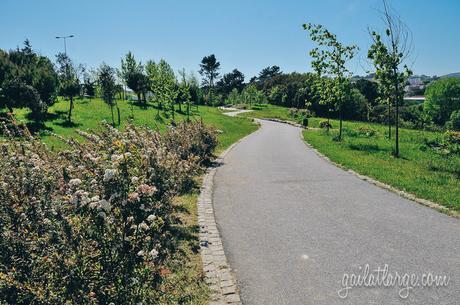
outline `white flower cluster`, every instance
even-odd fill
[[[68,185],[72,188],[78,187],[82,182],[80,179],[71,179],[68,184],[70,184]]]
[[[142,250],[140,250],[137,254],[137,255],[142,257],[151,259],[153,260],[157,258],[159,253],[156,249],[153,249],[146,254],[146,251]]]
[[[103,181],[106,182],[110,181],[111,180],[116,176],[117,172],[117,170],[113,169],[106,169],[104,175]]]

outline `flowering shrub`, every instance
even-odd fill
[[[6,136],[11,137],[27,136],[30,135],[25,125],[25,124],[16,121],[14,117],[9,113],[5,115],[4,114],[0,114],[0,136],[5,134]]]
[[[450,144],[453,145],[458,144],[456,145],[460,144],[460,131],[446,131],[443,136],[445,141]]]
[[[426,147],[430,147],[436,152],[440,153],[444,155],[451,155],[460,154],[460,132],[452,131],[447,131],[441,136],[443,137],[438,137],[434,139],[429,140],[425,138],[424,141],[425,143],[421,147],[422,150],[426,149]]]
[[[4,304],[154,304],[159,297],[156,289],[161,283],[166,262],[177,250],[174,226],[178,221],[173,215],[172,198],[190,187],[194,175],[201,170],[201,164],[209,161],[216,142],[215,133],[200,123],[181,123],[178,127],[163,134],[144,128],[128,127],[123,133],[107,125],[105,130],[98,134],[80,133],[87,140],[82,143],[69,141],[70,149],[55,154],[37,140],[11,140],[1,146],[0,157],[0,263],[0,294]]]
[[[308,127],[308,118],[312,117],[312,116],[311,112],[307,109],[290,108],[289,111],[289,115],[292,119],[298,123],[299,123],[306,127],[307,125]]]
[[[180,124],[175,128],[168,131],[164,136],[167,147],[176,151],[183,160],[186,160],[193,156],[198,158],[198,163],[204,165],[209,164],[214,150],[217,145],[217,139],[214,132],[200,122],[193,124]]]

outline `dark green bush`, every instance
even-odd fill
[[[458,111],[455,111],[451,114],[450,119],[445,126],[449,129],[453,130],[460,131],[460,110],[456,110]]]

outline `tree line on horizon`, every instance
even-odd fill
[[[16,108],[30,108],[29,118],[37,122],[43,122],[47,117],[47,109],[61,96],[70,103],[66,121],[71,124],[75,98],[101,97],[111,109],[113,125],[120,125],[120,109],[117,104],[121,100],[128,100],[131,106],[131,117],[135,118],[133,105],[156,108],[157,117],[162,112],[175,119],[175,112],[186,114],[189,118],[192,105],[208,105],[212,106],[245,104],[251,106],[263,103],[305,110],[303,115],[340,119],[338,139],[342,137],[342,120],[356,120],[388,124],[388,138],[392,136],[392,125],[395,129],[397,138],[399,126],[412,128],[435,129],[443,128],[460,129],[460,79],[441,79],[428,86],[426,93],[427,101],[423,104],[404,101],[404,88],[411,73],[404,62],[410,54],[409,31],[390,9],[387,2],[383,0],[384,8],[382,16],[387,25],[384,33],[370,32],[372,45],[368,51],[368,59],[374,67],[373,79],[357,78],[347,69],[347,64],[358,52],[356,45],[343,45],[336,36],[321,25],[306,23],[304,28],[316,46],[310,53],[313,73],[284,73],[279,66],[273,65],[262,69],[258,75],[246,81],[245,75],[236,68],[222,76],[220,63],[214,54],[204,56],[199,64],[201,81],[195,73],[188,73],[183,69],[177,72],[163,59],[158,61],[148,60],[144,63],[137,60],[132,52],[128,52],[121,60],[119,69],[103,63],[96,69],[88,69],[83,65],[76,65],[65,52],[57,54],[54,62],[50,59],[35,52],[27,39],[23,47],[8,51],[0,50],[0,109],[6,109],[12,114]]]

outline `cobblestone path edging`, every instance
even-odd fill
[[[211,290],[210,305],[218,305],[227,304],[242,305],[235,277],[228,262],[224,251],[222,242],[215,219],[213,204],[213,182],[217,167],[209,167],[204,177],[198,201],[198,222],[200,229],[199,237],[200,239],[201,255],[206,281]],[[216,161],[216,164],[222,164],[225,156],[233,147],[243,140],[246,136],[235,143],[222,153]]]

